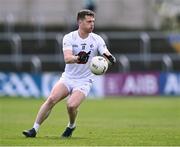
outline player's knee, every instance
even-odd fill
[[[57,102],[56,98],[53,96],[49,96],[47,100],[48,105],[50,106],[54,106]]]
[[[67,105],[67,107],[69,111],[73,111],[76,110],[77,106],[73,103],[68,102]]]

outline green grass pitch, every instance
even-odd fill
[[[31,128],[32,126],[38,110],[43,101],[42,99],[27,99],[11,97],[0,97],[0,146],[180,146],[180,98],[176,97],[143,97],[145,98],[131,97],[107,98],[103,100],[85,100],[79,110],[77,122],[77,127],[71,139],[64,139],[60,138],[60,135],[64,130],[67,124],[68,118],[66,110],[65,100],[57,104],[51,113],[50,117],[42,125],[36,138],[25,138],[22,134],[22,130]]]

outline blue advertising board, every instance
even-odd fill
[[[180,95],[180,73],[161,73],[160,75],[159,84],[160,90],[160,94],[165,95]]]
[[[53,86],[59,79],[61,75],[62,74],[54,72],[38,74],[22,73],[16,73],[12,72],[10,73],[0,72],[0,96],[13,96],[32,97],[38,98],[42,97],[47,98]],[[89,97],[97,97],[99,98],[104,96],[103,85],[102,87],[103,81],[103,77],[101,76],[97,76],[99,77],[95,77],[94,84],[89,94]]]

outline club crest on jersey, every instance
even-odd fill
[[[92,44],[91,43],[90,48],[93,48],[95,46]]]

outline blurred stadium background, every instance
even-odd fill
[[[0,146],[8,146],[25,145],[29,146],[48,145],[52,146],[65,145],[107,145],[142,146],[146,145],[159,146],[180,146],[180,98],[180,0],[0,0]],[[48,120],[43,126],[36,139],[24,139],[21,133],[23,129],[30,128],[40,105],[48,95],[53,85],[59,78],[64,69],[64,63],[62,51],[62,39],[63,35],[73,30],[76,26],[76,13],[83,8],[90,8],[96,10],[96,23],[95,32],[103,37],[112,53],[117,57],[117,64],[109,69],[106,75],[96,77],[95,82],[88,98],[99,99],[105,100],[87,100],[81,107],[78,120],[78,127],[72,139],[68,140],[59,139],[59,134],[64,128],[67,122],[67,114],[64,103],[57,106]]]
[[[90,94],[95,96],[132,95],[180,95],[180,33],[180,0],[93,0],[12,0],[0,0],[0,95],[8,95],[33,96],[37,97],[42,96],[47,96],[53,84],[59,77],[64,68],[64,64],[62,52],[62,36],[76,27],[76,12],[83,8],[94,8],[96,12],[96,25],[95,32],[101,35],[105,40],[110,50],[117,58],[117,64],[109,69],[107,75],[97,78],[95,86]],[[108,81],[104,87],[104,79]]]

